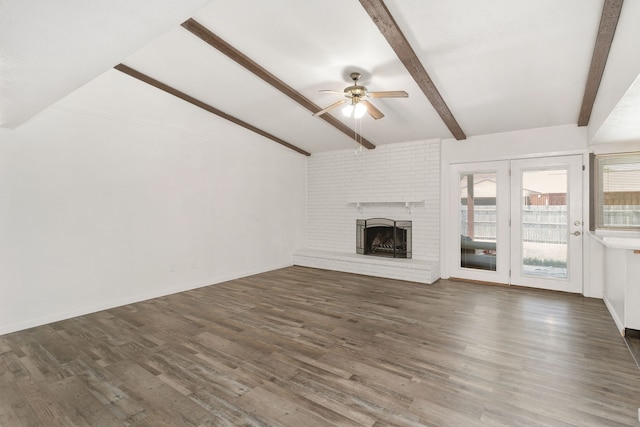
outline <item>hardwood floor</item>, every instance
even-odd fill
[[[625,340],[627,345],[637,365],[640,369],[640,331],[635,330],[631,331],[632,330],[626,330]]]
[[[300,426],[416,426],[431,425],[578,426],[636,426],[640,400],[640,372],[601,300],[545,291],[493,287],[440,280],[434,286],[297,267],[292,267],[0,336],[0,425],[5,426]]]

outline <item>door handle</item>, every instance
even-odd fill
[[[580,236],[581,234],[581,232],[580,231],[576,231],[572,233],[574,236]]]

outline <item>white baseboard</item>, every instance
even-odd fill
[[[237,274],[231,274],[214,278],[210,281],[206,283],[198,283],[185,286],[171,287],[164,288],[153,292],[135,295],[131,295],[126,297],[98,303],[90,306],[80,307],[76,309],[62,312],[49,314],[45,316],[0,326],[0,335],[11,333],[51,323],[97,312],[121,306],[144,301],[194,289],[217,284],[274,270],[291,266],[293,264],[290,263],[282,265],[275,265],[270,267],[247,271]]]

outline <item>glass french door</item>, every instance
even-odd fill
[[[457,194],[451,198],[452,202],[450,209],[456,219],[456,226],[449,247],[453,248],[451,269],[451,276],[463,279],[505,284],[509,283],[510,246],[509,239],[509,161],[504,161],[453,165],[451,171],[452,188]]]
[[[581,293],[582,287],[582,157],[580,155],[454,165],[451,169],[451,180],[456,196],[452,197],[451,212],[456,213],[456,226],[450,245],[452,249],[450,270],[452,277],[503,284],[509,284]]]
[[[583,230],[582,207],[582,156],[562,156],[560,157],[520,160],[511,161],[512,219],[512,242],[511,283],[519,285],[576,293],[582,293],[582,236]]]

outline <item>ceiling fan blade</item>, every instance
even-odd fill
[[[365,100],[361,100],[360,102],[362,103],[366,106],[367,110],[367,111],[371,116],[372,117],[377,120],[383,118],[384,116],[385,115],[372,104],[369,102]]]
[[[328,90],[321,90],[318,92],[325,93],[331,93],[340,94],[344,94],[344,91]]]
[[[343,104],[348,100],[344,99],[336,102],[325,108],[313,114],[313,116],[318,116],[323,114],[337,107],[342,104]]]
[[[367,95],[368,97],[377,98],[399,98],[408,97],[408,93],[405,91],[383,91],[381,92],[368,92]]]

